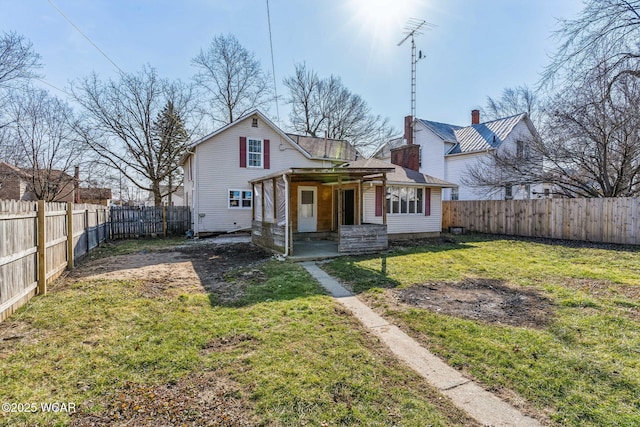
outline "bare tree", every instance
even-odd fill
[[[162,190],[161,185],[174,171],[173,167],[186,148],[187,143],[183,141],[176,146],[165,146],[167,142],[174,144],[173,140],[158,137],[154,122],[165,106],[172,103],[174,113],[183,118],[189,116],[193,102],[193,94],[190,87],[178,82],[170,82],[159,77],[153,68],[145,67],[138,74],[121,74],[117,80],[102,81],[94,74],[74,84],[71,89],[75,100],[83,107],[85,115],[80,133],[83,140],[100,158],[102,162],[111,166],[139,188],[153,193],[155,205],[160,205],[162,197],[168,193]]]
[[[560,27],[554,35],[560,40],[560,46],[543,75],[543,83],[550,84],[559,80],[563,83],[569,82],[598,66],[592,59],[597,57],[610,68],[610,83],[623,75],[631,75],[640,78],[640,46],[637,41],[640,35],[640,0],[585,0],[585,6],[577,18],[572,20],[560,20]]]
[[[40,56],[35,52],[31,43],[22,36],[14,32],[8,32],[0,35],[0,160],[8,157],[8,131],[7,127],[11,121],[7,113],[7,108],[1,108],[7,105],[9,101],[7,97],[11,94],[12,90],[26,85],[31,78],[37,77],[36,70],[41,67],[40,60]]]
[[[348,140],[356,147],[375,147],[388,140],[395,132],[389,123],[388,119],[372,114],[369,106],[360,96],[352,93],[346,88],[339,77],[332,76],[322,79],[318,77],[316,73],[307,69],[305,64],[298,64],[294,75],[283,80],[289,91],[288,102],[291,106],[290,119],[291,126],[295,132],[300,132],[315,137],[323,137]]]
[[[205,111],[215,124],[227,124],[256,108],[266,107],[271,100],[271,91],[268,75],[264,73],[259,62],[252,53],[242,46],[234,35],[217,35],[206,50],[201,50],[199,54],[192,60],[192,64],[198,69],[194,79],[199,87],[203,89],[208,100],[209,108]]]
[[[290,120],[292,128],[299,132],[316,137],[323,122],[326,118],[322,112],[322,96],[324,91],[321,87],[321,82],[317,74],[313,71],[306,68],[306,63],[295,66],[295,75],[284,79],[284,83],[290,91],[289,96],[289,104],[291,104]]]
[[[65,102],[41,89],[27,88],[10,94],[6,106],[7,114],[11,121],[7,127],[8,139],[11,145],[10,156],[7,160],[17,168],[13,170],[13,177],[28,182],[27,190],[32,193],[35,199],[48,201],[59,200],[72,194],[76,183],[73,177],[74,168],[82,159],[83,150],[74,130],[77,124],[72,110]]]
[[[14,32],[8,32],[0,35],[0,88],[5,88],[18,83],[23,82],[38,76],[35,70],[41,67],[40,60],[40,55],[34,51],[32,44],[22,36]]]
[[[487,97],[486,105],[482,110],[482,116],[488,120],[493,120],[519,114],[525,112],[536,126],[541,122],[543,110],[542,101],[538,94],[532,89],[526,85],[509,88],[505,88],[499,98],[495,98],[490,96]]]

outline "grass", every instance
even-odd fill
[[[616,249],[476,236],[461,236],[456,243],[430,242],[418,247],[398,248],[381,256],[361,258],[341,258],[324,266],[330,273],[351,284],[355,291],[362,293],[390,318],[454,366],[493,389],[510,389],[522,396],[541,411],[549,413],[552,421],[560,425],[577,426],[640,426],[640,253],[636,250],[621,248]],[[405,288],[417,283],[460,280],[465,278],[481,278],[505,280],[513,285],[537,289],[554,302],[554,315],[549,325],[539,329],[492,324],[439,314],[422,309],[392,305],[380,290],[386,287]]]
[[[88,259],[93,260],[113,256],[124,255],[144,251],[150,251],[166,249],[185,243],[185,237],[169,237],[165,238],[145,238],[126,240],[107,241],[89,253]]]
[[[378,349],[379,344],[322,292],[316,282],[299,265],[269,261],[259,266],[265,280],[250,285],[241,300],[225,305],[218,303],[215,294],[197,293],[148,297],[139,281],[85,279],[65,285],[58,283],[48,295],[34,299],[0,326],[0,332],[16,334],[15,339],[0,341],[0,402],[73,402],[85,414],[103,414],[115,405],[110,399],[127,389],[142,389],[176,383],[202,372],[212,373],[237,385],[231,398],[240,399],[259,425],[416,425],[465,425],[470,421],[415,374]],[[74,418],[64,413],[0,413],[0,425],[68,425]],[[112,253],[137,252],[151,243],[143,241],[143,246],[130,243],[106,249]],[[229,281],[242,280],[241,271],[229,276]]]

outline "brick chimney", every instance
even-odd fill
[[[391,150],[391,163],[397,165],[416,171],[419,171],[420,163],[420,146],[415,144],[402,145],[398,147]]]
[[[480,111],[477,109],[473,109],[471,112],[471,123],[472,125],[481,123],[480,122]]]
[[[405,116],[404,121],[404,140],[405,138],[407,144],[413,144],[413,131],[412,133],[413,117],[411,116]]]

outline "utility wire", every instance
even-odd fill
[[[66,20],[95,48],[118,70],[123,74],[125,74],[123,70],[101,49],[76,25],[51,1],[53,0],[47,0],[55,10]]]
[[[271,24],[269,4],[269,0],[266,0],[267,12],[268,24],[269,34],[270,48],[271,58],[273,77],[274,91],[275,95],[276,113],[278,124],[280,124],[279,108],[278,104],[279,100],[277,92],[277,88],[275,71],[274,58],[272,36]]]
[[[42,83],[64,94],[70,97],[73,96],[64,90],[42,79],[38,78],[37,80]]]

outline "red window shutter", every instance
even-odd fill
[[[431,214],[431,188],[426,188],[425,195],[425,207],[424,212],[425,210],[425,216],[430,216]]]
[[[383,191],[383,187],[381,186],[376,186],[375,191],[376,189],[375,198],[375,217],[379,217],[383,215],[383,198],[384,196]]]
[[[263,147],[264,155],[263,153],[264,161],[264,169],[270,169],[270,140],[266,139],[264,139],[263,143]]]
[[[240,145],[239,151],[240,155],[240,167],[242,168],[246,168],[247,166],[247,138],[245,137],[239,137]]]

